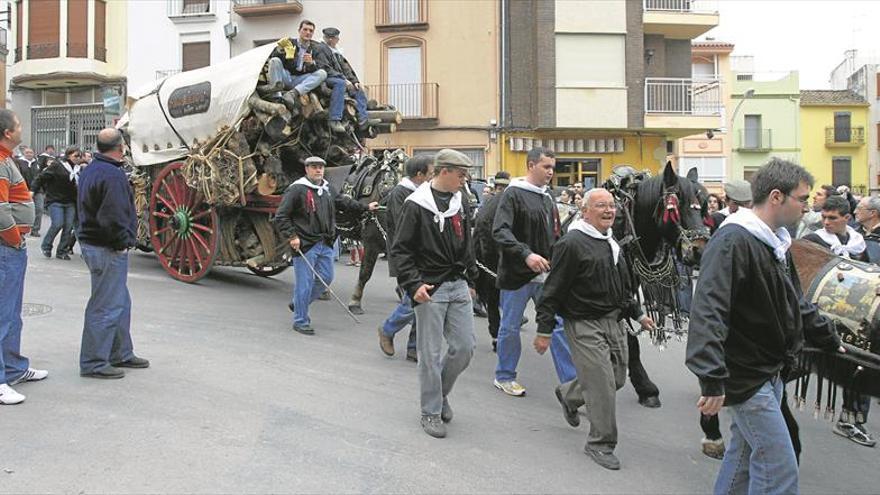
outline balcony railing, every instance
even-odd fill
[[[404,119],[437,119],[438,113],[438,101],[439,85],[435,83],[414,83],[410,84],[371,85],[366,87],[368,96],[381,102],[394,105]]]
[[[826,146],[831,147],[862,146],[865,142],[865,131],[864,127],[837,127],[833,126],[825,128],[825,138]]]
[[[299,0],[233,0],[234,10],[237,15],[244,17],[251,17],[290,14],[298,14],[302,12],[303,6]]]
[[[167,69],[165,70],[157,70],[155,73],[156,80],[160,80],[179,73],[183,70],[179,69]]]
[[[700,116],[708,116],[721,115],[723,107],[720,81],[715,79],[702,80],[673,78],[645,78],[645,106],[647,114],[674,114]]]
[[[27,45],[26,49],[27,51],[27,59],[31,60],[35,59],[54,58],[59,57],[60,43],[48,43],[46,44],[35,44]]]
[[[718,4],[717,0],[643,0],[644,11],[657,12],[702,13],[718,13]]]
[[[375,2],[376,10],[376,20],[375,22],[377,29],[387,28],[390,29],[411,28],[416,29],[423,29],[427,27],[427,1],[423,0],[378,0]]]
[[[213,8],[211,0],[167,0],[167,16],[170,18],[195,18],[214,15]]]
[[[738,151],[745,152],[765,152],[772,149],[772,129],[740,129],[738,139]]]

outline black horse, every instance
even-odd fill
[[[667,163],[661,175],[652,177],[644,173],[638,173],[630,167],[619,167],[605,184],[605,188],[611,191],[619,205],[618,216],[614,226],[614,232],[627,259],[634,288],[640,286],[647,313],[657,322],[659,330],[652,335],[653,341],[662,343],[665,339],[667,315],[671,315],[673,330],[681,330],[683,323],[679,293],[682,284],[677,264],[696,265],[709,236],[709,228],[704,224],[707,214],[704,189],[697,182],[695,173],[691,178],[679,177],[671,163]],[[630,379],[639,397],[639,403],[647,407],[660,407],[659,390],[649,377],[640,360],[640,344],[638,338],[631,334],[628,336],[629,358],[628,364]]]

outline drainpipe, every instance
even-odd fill
[[[508,0],[501,0],[500,5],[501,14],[500,17],[500,100],[500,109],[499,122],[502,129],[506,128],[508,123],[506,118],[507,82],[507,62],[506,58],[507,50],[507,39],[508,25],[507,18]]]

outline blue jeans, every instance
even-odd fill
[[[293,302],[295,307],[293,324],[298,327],[304,327],[311,324],[308,312],[309,305],[321,295],[326,289],[323,284],[315,279],[315,275],[307,264],[306,259],[320,276],[328,285],[332,283],[334,275],[333,258],[334,254],[332,247],[322,242],[318,242],[300,256],[293,257],[293,265],[295,272],[295,281],[293,291]]]
[[[48,207],[51,222],[51,226],[42,240],[41,247],[42,251],[51,253],[54,241],[59,231],[61,232],[61,238],[58,245],[58,252],[64,252],[70,243],[70,237],[74,224],[76,209],[74,204],[70,203],[51,203]]]
[[[269,60],[269,69],[268,74],[270,83],[274,83],[278,81],[282,82],[285,90],[296,89],[299,94],[305,94],[316,88],[326,79],[327,75],[325,71],[321,69],[311,73],[294,76],[287,71],[279,59],[274,57]],[[276,95],[280,97],[280,94]]]
[[[9,383],[17,379],[26,372],[29,366],[29,360],[20,354],[22,323],[21,317],[24,282],[27,263],[27,250],[13,248],[0,243],[0,384]]]
[[[89,373],[106,368],[112,364],[129,360],[134,357],[133,346],[130,333],[131,301],[127,285],[128,261],[128,252],[81,243],[82,256],[90,271],[91,285],[91,295],[86,306],[80,356],[80,368],[82,373]]]
[[[781,411],[781,403],[784,384],[778,376],[767,381],[747,402],[727,407],[731,413],[731,438],[726,450],[714,489],[715,494],[798,494],[798,467],[792,442]]]
[[[517,375],[516,370],[521,353],[521,344],[520,333],[522,318],[527,304],[530,299],[537,305],[543,291],[543,284],[531,282],[516,290],[500,290],[500,303],[502,315],[497,342],[497,349],[498,361],[495,374],[499,382],[514,380]],[[577,378],[576,370],[573,364],[568,343],[565,337],[561,320],[557,317],[556,326],[553,331],[550,349],[554,364],[560,383],[566,383]]]
[[[329,116],[329,120],[333,120],[338,121],[342,119],[344,107],[346,90],[346,79],[339,77],[329,77],[324,81],[332,90]],[[355,99],[358,119],[358,122],[363,122],[368,119],[367,112],[367,99],[364,91],[352,89],[352,93]]]
[[[385,321],[382,326],[383,333],[387,336],[393,339],[396,334],[408,325],[412,323],[412,330],[409,335],[409,339],[407,345],[407,349],[416,349],[416,329],[415,314],[410,297],[404,290],[401,300],[392,313]]]

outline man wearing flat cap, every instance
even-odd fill
[[[338,43],[340,31],[336,28],[328,27],[323,30],[324,43],[316,45],[315,60],[318,67],[327,73],[325,83],[332,90],[329,114],[330,128],[335,132],[346,132],[341,122],[344,110],[346,93],[350,94],[355,100],[359,127],[365,128],[370,124],[367,111],[367,99],[353,71],[347,61],[343,64],[343,58],[336,47]]]
[[[499,171],[494,178],[494,193],[489,197],[476,214],[474,235],[475,255],[482,265],[494,273],[497,272],[499,259],[498,248],[492,233],[494,217],[502,194],[510,183],[510,174],[505,171]],[[500,292],[496,285],[496,277],[481,268],[476,288],[479,298],[485,303],[489,327],[489,332],[492,339],[493,351],[496,350],[498,333],[500,325]]]
[[[332,247],[336,237],[335,210],[352,210],[359,215],[367,210],[374,211],[378,209],[378,202],[373,202],[366,206],[337,192],[324,177],[325,160],[313,155],[305,160],[305,176],[292,183],[285,192],[274,219],[275,226],[282,235],[286,236],[293,251],[293,261],[295,280],[292,302],[294,312],[293,329],[301,334],[314,335],[308,311],[309,305],[326,290],[323,284],[315,278],[319,277],[328,285],[332,282],[334,253]]]
[[[446,437],[446,424],[454,418],[448,397],[457,378],[469,364],[475,348],[474,324],[472,309],[472,292],[477,276],[471,240],[471,221],[470,208],[461,191],[473,162],[462,153],[444,148],[435,157],[433,179],[422,184],[406,199],[397,226],[397,235],[392,245],[390,256],[396,261],[398,284],[413,301],[418,326],[417,343],[421,405],[421,426],[428,435],[438,438]],[[443,338],[449,347],[443,356]]]
[[[723,184],[726,200],[726,208],[712,214],[710,229],[713,234],[721,224],[729,215],[737,212],[741,208],[752,208],[752,196],[751,185],[748,181],[742,180],[733,180]]]

